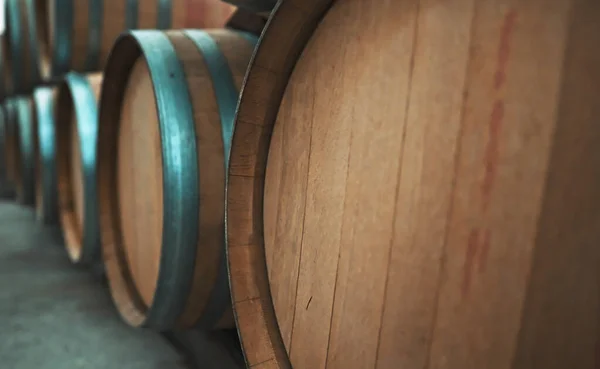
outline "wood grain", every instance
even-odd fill
[[[592,124],[600,117],[597,102],[600,97],[599,36],[600,3],[590,0],[520,2],[511,0],[400,1],[393,5],[360,0],[336,1],[315,28],[327,1],[281,2],[272,14],[248,74],[237,115],[237,128],[233,143],[228,199],[229,258],[234,306],[248,367],[345,368],[596,368],[600,295],[598,267],[600,234],[598,200],[600,140]]]
[[[118,142],[117,167],[117,182],[121,228],[125,253],[133,281],[144,303],[149,306],[152,302],[158,278],[162,243],[163,209],[162,155],[160,142],[159,125],[152,83],[147,65],[144,59],[140,57],[134,66],[125,89]]]

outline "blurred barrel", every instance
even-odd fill
[[[57,88],[51,87],[38,87],[33,94],[33,102],[34,114],[37,124],[37,152],[35,164],[36,168],[36,213],[39,220],[46,224],[53,224],[58,221],[57,180],[55,117],[55,105],[57,94]]]
[[[113,43],[121,32],[130,29],[142,29],[153,28],[162,29],[212,27],[221,27],[233,10],[231,6],[215,0],[157,0],[153,1],[131,0],[38,0],[36,4],[40,17],[39,26],[48,28],[41,35],[39,42],[43,44],[40,49],[46,52],[51,66],[51,74],[58,77],[70,70],[81,72],[99,71],[103,68]]]
[[[281,0],[272,13],[250,65],[238,107],[232,144],[227,193],[227,243],[233,306],[248,368],[308,369],[419,368],[472,369],[491,368],[597,369],[599,361],[600,255],[600,3],[596,0],[513,0],[382,1]]]
[[[129,324],[160,330],[194,326],[207,329],[232,325],[224,243],[225,169],[227,164],[237,98],[256,40],[256,36],[231,30],[187,31],[136,31],[120,38],[115,45],[106,69],[106,82],[102,97],[98,166],[102,237],[106,270],[112,294],[120,313]]]
[[[24,205],[33,206],[35,203],[35,169],[37,132],[35,119],[32,110],[32,100],[28,97],[21,97],[14,100],[14,104],[16,124],[18,128],[17,155],[19,159],[16,163],[16,173],[19,173],[16,177],[15,186],[17,201]]]
[[[12,75],[12,81],[14,92],[18,94],[29,94],[37,84],[41,81],[40,60],[40,54],[38,48],[38,37],[34,4],[34,0],[6,0],[6,22],[5,35],[7,43],[6,58],[10,64],[10,71]]]
[[[69,73],[59,87],[55,110],[56,153],[58,184],[59,215],[68,254],[73,263],[90,265],[94,267],[100,265],[100,238],[98,222],[98,208],[96,190],[96,155],[98,120],[98,111],[97,102],[101,88],[102,78],[101,74],[83,76],[75,73]]]

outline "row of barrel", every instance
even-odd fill
[[[224,219],[226,154],[233,129],[233,118],[242,81],[257,40],[256,35],[236,30],[217,29],[208,30],[135,31],[118,39],[104,74],[81,75],[71,71],[57,87],[38,87],[31,97],[10,98],[4,104],[3,137],[7,179],[14,184],[18,201],[25,205],[34,205],[39,216],[46,224],[60,220],[68,253],[74,263],[88,265],[99,271],[106,267],[116,303],[124,317],[130,324],[164,330],[178,326],[211,328],[217,325],[232,326],[226,266],[218,267],[224,263]]]
[[[38,218],[45,225],[60,225],[69,260],[108,280],[114,303],[124,320],[131,325],[161,331],[180,329],[215,329],[235,327],[231,304],[224,245],[225,173],[236,105],[245,72],[274,1],[231,1],[238,7],[215,0],[162,0],[153,2],[110,0],[6,0],[6,31],[2,36],[0,55],[0,180],[3,188],[14,187],[18,203],[34,207]]]
[[[222,27],[224,21],[233,12],[234,6],[218,0],[155,0],[151,1],[131,0],[4,0],[5,31],[0,42],[0,99],[14,95],[30,94],[35,87],[41,84],[51,83],[70,71],[84,73],[97,72],[103,69],[114,41],[122,31],[130,29],[160,29],[207,28]],[[271,1],[265,1],[258,9],[273,5]]]
[[[215,30],[141,30],[122,35],[112,47],[101,78],[71,74],[59,85],[54,102],[55,160],[38,160],[49,172],[55,162],[58,210],[71,260],[104,271],[120,315],[132,326],[154,329],[236,327],[248,367],[264,369],[394,369],[398,368],[459,369],[597,369],[600,337],[600,135],[600,3],[596,0],[450,0],[444,1],[280,0],[267,15],[269,1],[238,1],[247,11],[233,14],[228,28]],[[11,133],[31,102],[5,102],[5,120]],[[32,158],[25,142],[7,158]],[[22,129],[42,137],[41,119],[35,128]],[[17,183],[27,176],[12,174]]]

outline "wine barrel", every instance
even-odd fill
[[[232,6],[213,0],[163,0],[150,2],[139,0],[38,0],[36,5],[38,13],[42,14],[39,27],[47,27],[39,41],[44,45],[39,48],[45,50],[51,67],[51,76],[60,76],[71,70],[82,72],[90,72],[102,70],[113,44],[120,33],[129,29],[155,29],[221,27],[233,10]]]
[[[7,60],[10,60],[10,70],[12,74],[12,81],[14,93],[19,94],[29,94],[37,84],[41,83],[40,58],[38,47],[34,0],[6,0],[6,27],[5,31],[7,39]]]
[[[227,165],[233,118],[239,91],[256,40],[256,36],[231,30],[188,31],[135,31],[122,37],[117,41],[107,65],[100,118],[98,170],[103,248],[106,271],[113,298],[120,313],[130,325],[162,330],[192,326],[207,329],[232,325],[229,292],[224,250],[225,235],[224,224],[225,169]]]
[[[58,222],[57,181],[56,144],[55,121],[55,104],[58,90],[54,87],[39,87],[33,92],[34,112],[34,116],[37,123],[38,134],[37,147],[38,147],[35,164],[36,166],[36,214],[39,220],[44,224],[54,224]]]
[[[97,104],[102,82],[102,74],[84,76],[74,73],[69,73],[58,87],[55,110],[55,122],[59,217],[68,254],[72,262],[76,264],[88,265],[94,268],[100,268],[101,264],[100,236],[96,187],[96,154],[98,123],[98,109]]]
[[[20,204],[31,206],[35,205],[35,171],[36,149],[37,132],[36,125],[32,111],[32,100],[28,97],[20,97],[15,99],[14,104],[16,124],[18,127],[18,140],[16,144],[18,154],[16,156],[19,160],[15,161],[16,167],[16,179],[15,188],[17,200]]]
[[[568,1],[449,0],[428,2],[322,1],[285,0],[273,11],[249,68],[238,107],[229,168],[227,203],[228,256],[234,311],[249,368],[419,368],[475,369],[482,368],[597,368],[600,257],[600,103],[600,4],[596,0]]]

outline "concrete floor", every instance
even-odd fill
[[[131,329],[122,323],[112,306],[105,284],[93,278],[87,271],[70,266],[57,232],[41,226],[34,221],[33,211],[7,202],[0,202],[0,368],[13,369],[116,369],[140,369],[187,368],[188,366],[180,353],[160,335],[147,331]]]

